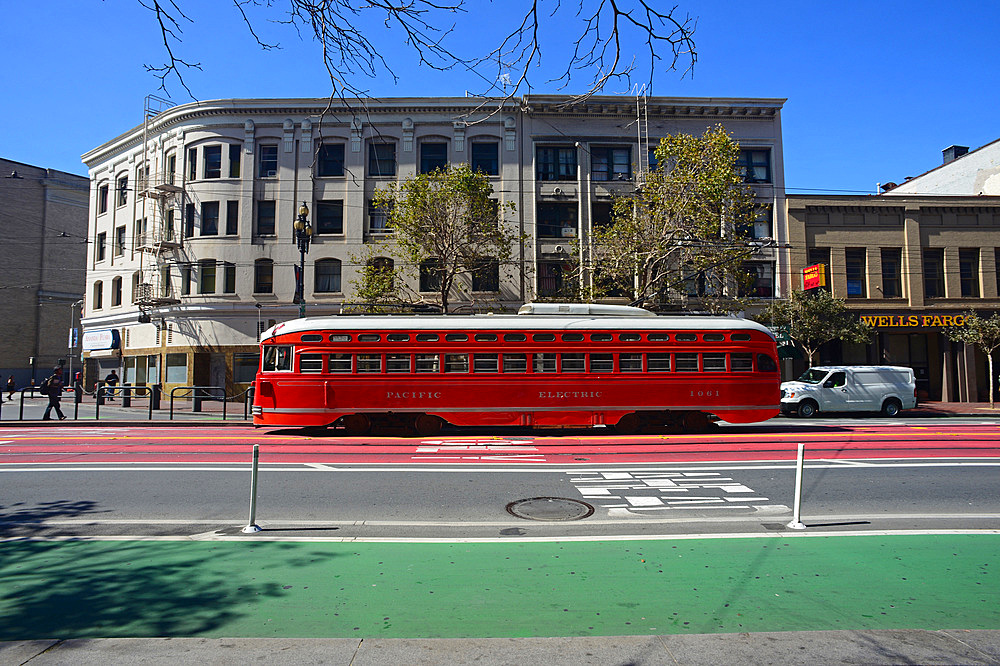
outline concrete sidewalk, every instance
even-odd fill
[[[475,664],[479,666],[541,664],[556,666],[607,665],[666,665],[715,666],[727,664],[1000,664],[1000,631],[972,631],[876,630],[872,631],[825,631],[556,638],[416,639],[286,639],[282,638],[228,639],[179,638],[165,639],[106,639],[46,640],[0,643],[0,664],[42,666],[106,666],[110,664],[325,664],[349,666],[395,666],[401,664]]]

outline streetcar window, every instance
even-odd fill
[[[619,340],[627,342],[635,341],[639,341],[641,339],[641,335],[637,333],[624,333],[619,335]]]
[[[533,372],[538,373],[552,373],[556,372],[557,365],[556,367],[557,354],[553,353],[535,353],[533,361]]]
[[[421,342],[437,342],[439,339],[439,335],[434,333],[420,333],[416,335],[416,341]]]
[[[263,354],[262,367],[263,371],[290,371],[292,368],[292,348],[289,346],[265,346]]]
[[[323,365],[321,354],[300,354],[300,373],[321,373]]]
[[[576,342],[584,340],[584,335],[579,333],[564,333],[562,336],[562,340],[565,342]]]
[[[707,342],[720,342],[725,340],[724,334],[718,333],[707,333],[703,335],[703,340]]]
[[[440,358],[438,354],[416,354],[415,372],[420,373],[438,373],[440,370]]]
[[[328,354],[328,373],[352,373],[352,354]]]
[[[498,354],[474,354],[473,359],[473,371],[477,373],[498,373]]]
[[[642,372],[643,368],[642,358],[642,354],[626,354],[624,353],[619,355],[619,362],[620,372],[625,373]]]
[[[734,333],[730,336],[732,341],[748,341],[752,339],[749,333]]]
[[[522,333],[508,333],[504,335],[504,341],[509,342],[521,342],[526,341],[526,335]]]
[[[320,342],[323,340],[322,335],[316,334],[305,334],[301,336],[301,342]]]
[[[703,370],[707,372],[726,372],[726,355],[723,353],[706,353],[702,355]]]
[[[328,337],[330,342],[349,342],[352,340],[352,336],[349,334],[332,334]]]
[[[410,337],[408,334],[402,333],[391,333],[387,335],[387,341],[392,342],[404,342],[409,341]]]
[[[550,342],[555,341],[555,335],[551,333],[537,333],[532,335],[533,341],[540,342]]]
[[[670,337],[669,334],[661,333],[649,333],[648,336],[648,341],[653,342],[662,342],[669,341]]]
[[[467,373],[469,370],[469,358],[468,354],[445,354],[445,373]]]
[[[565,353],[561,355],[561,372],[585,372],[585,354],[579,353]]]
[[[357,373],[381,373],[381,354],[359,354],[357,358]]]
[[[591,340],[597,342],[608,342],[613,340],[612,334],[608,333],[595,333],[591,335]]]
[[[358,342],[375,342],[380,341],[381,337],[379,334],[358,334]]]
[[[748,353],[731,353],[730,358],[731,368],[733,372],[752,372],[752,354]]]
[[[410,373],[410,354],[388,354],[386,357],[386,373]]]
[[[612,372],[614,368],[613,354],[600,353],[602,354],[590,354],[590,372]]]
[[[503,354],[503,372],[508,373],[527,373],[527,354]]]
[[[694,353],[678,353],[676,356],[676,370],[679,372],[698,372],[698,354]]]
[[[485,342],[498,341],[498,336],[493,333],[477,333],[474,337],[475,341]]]
[[[766,354],[758,354],[757,359],[758,371],[763,372],[778,372],[778,367],[773,358]]]
[[[682,334],[676,334],[676,341],[681,342],[690,342],[697,341],[697,335],[690,333],[686,333]]]
[[[670,354],[666,353],[649,353],[647,356],[647,362],[648,372],[669,372],[671,368],[670,359]]]
[[[450,333],[445,336],[446,341],[453,342],[461,342],[468,341],[468,335],[463,333]]]

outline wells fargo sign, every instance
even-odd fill
[[[803,268],[803,285],[805,290],[826,286],[825,277],[825,264],[816,264]]]
[[[910,327],[936,328],[957,327],[965,325],[965,316],[961,314],[951,315],[922,314],[920,315],[861,315],[860,320],[875,328]]]

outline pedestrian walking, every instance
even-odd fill
[[[67,419],[61,410],[60,403],[64,387],[64,383],[61,376],[62,373],[61,368],[55,368],[52,375],[43,382],[42,388],[44,393],[48,398],[48,404],[43,415],[42,420],[50,420],[50,411],[54,408],[60,420]]]
[[[107,397],[108,401],[113,401],[113,397],[115,390],[115,388],[119,382],[119,378],[115,370],[112,370],[105,379],[105,384],[110,387],[107,393]]]
[[[13,395],[16,391],[16,384],[14,376],[10,375],[7,381],[6,388],[8,395],[8,400],[12,400]]]

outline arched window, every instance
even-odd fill
[[[257,259],[254,264],[254,293],[273,293],[273,261],[269,259]]]
[[[419,270],[419,290],[422,292],[440,292],[442,283],[441,280],[441,273],[442,265],[440,259],[436,257],[432,257],[421,262]]]
[[[389,289],[393,288],[394,262],[391,258],[383,257],[374,257],[367,262],[373,274],[380,274],[385,276],[385,287]]]
[[[341,292],[341,260],[332,258],[317,260],[314,264],[314,291],[317,293],[336,293]]]
[[[122,276],[118,276],[113,279],[112,285],[111,304],[112,307],[119,306],[122,304]]]
[[[103,281],[96,281],[93,286],[92,302],[91,307],[92,309],[97,310],[102,309],[103,305]]]

